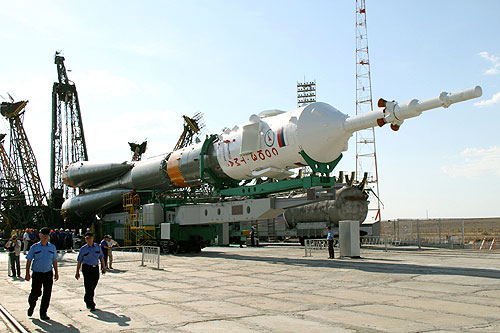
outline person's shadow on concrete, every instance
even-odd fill
[[[35,330],[38,332],[52,332],[77,333],[81,332],[77,328],[70,324],[71,325],[65,325],[53,320],[41,321],[43,320],[37,319],[33,319],[32,322],[36,325],[40,327]]]
[[[131,318],[127,316],[123,315],[117,315],[111,312],[106,311],[97,309],[96,311],[91,313],[89,317],[95,318],[95,319],[111,323],[116,323],[120,326],[129,326],[128,322],[130,322]]]
[[[114,274],[125,273],[129,271],[127,270],[114,269],[110,270],[108,270],[107,269],[106,274]]]

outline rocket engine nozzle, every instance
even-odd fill
[[[385,117],[377,119],[377,124],[381,127],[386,124],[390,123],[391,130],[398,131],[400,127],[404,121],[403,119],[399,119],[395,112],[398,106],[398,103],[394,101],[387,101],[381,98],[378,102],[378,106],[383,108],[382,112]]]

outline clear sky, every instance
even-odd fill
[[[296,107],[296,82],[316,79],[318,100],[329,103],[348,115],[355,115],[355,1],[59,1],[42,1],[2,1],[0,13],[1,48],[0,95],[10,92],[18,99],[29,99],[25,119],[25,128],[35,153],[45,189],[49,189],[51,101],[52,84],[57,78],[54,54],[56,50],[63,50],[70,78],[77,86],[90,161],[98,162],[130,160],[131,156],[127,142],[148,139],[148,157],[171,151],[182,130],[182,116],[203,111],[208,133],[219,133],[222,128],[245,124],[251,114],[270,109],[290,110]],[[437,96],[443,91],[451,92],[478,85],[483,87],[483,98],[428,112],[418,118],[407,120],[397,133],[386,127],[376,129],[376,137],[381,200],[384,204],[382,218],[469,217],[500,216],[500,205],[496,190],[500,188],[500,1],[430,1],[367,0],[367,21],[374,101],[381,97],[402,102],[415,98],[423,100]],[[355,141],[351,138],[349,150],[336,170],[354,171]],[[8,131],[7,123],[2,119],[0,126],[2,132]]]

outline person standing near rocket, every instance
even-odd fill
[[[77,260],[78,262],[75,277],[78,281],[80,277],[80,267],[83,273],[85,290],[84,301],[88,309],[93,312],[96,311],[96,305],[94,301],[95,288],[96,288],[99,278],[99,260],[101,263],[101,270],[102,274],[106,274],[106,266],[104,262],[104,256],[100,246],[94,242],[94,236],[92,232],[87,232],[85,235],[85,239],[86,243],[80,250]]]

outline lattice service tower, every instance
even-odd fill
[[[81,114],[77,92],[74,82],[69,81],[64,63],[65,58],[58,52],[55,53],[55,64],[57,65],[58,81],[53,83],[52,100],[52,120],[51,143],[51,167],[50,180],[51,200],[53,208],[59,208],[64,198],[68,198],[76,195],[76,189],[69,187],[63,183],[62,177],[64,166],[79,161],[88,161],[88,156],[84,134]],[[63,130],[63,120],[62,111],[64,108],[64,133]]]
[[[27,205],[35,207],[43,207],[45,204],[45,194],[38,170],[36,158],[30,144],[23,125],[25,107],[29,101],[25,101],[13,102],[1,102],[1,114],[9,121],[10,127],[10,144],[9,155],[12,166],[11,173],[17,175],[20,193],[24,193]]]
[[[356,0],[356,115],[373,111],[370,66],[368,47],[365,0]],[[365,172],[368,172],[367,185],[367,189],[371,189],[370,194],[370,202],[367,219],[369,221],[381,221],[379,189],[375,137],[374,128],[369,129],[356,132],[356,182],[361,182]]]

